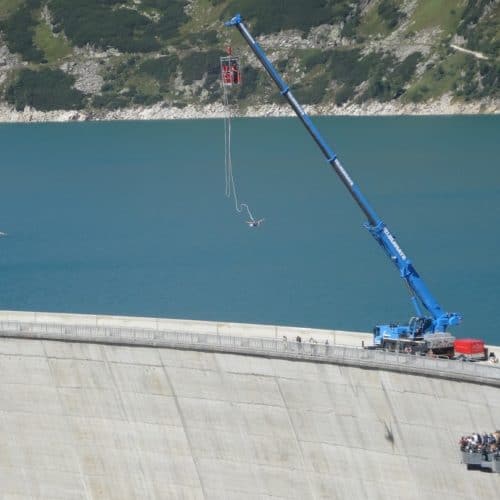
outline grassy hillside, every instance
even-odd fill
[[[39,109],[107,109],[164,102],[170,105],[203,104],[220,100],[219,59],[228,44],[242,57],[244,82],[236,96],[241,106],[273,101],[279,97],[237,32],[223,27],[222,21],[239,12],[243,13],[250,27],[303,103],[337,103],[376,101],[424,102],[446,93],[465,101],[500,96],[500,2],[495,0],[279,0],[0,0],[0,30],[3,49],[0,53],[0,97],[19,109],[29,106]]]

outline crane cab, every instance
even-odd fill
[[[226,87],[229,87],[241,84],[241,76],[240,63],[239,58],[232,54],[232,49],[229,47],[227,50],[227,55],[220,58],[221,77],[222,85]]]

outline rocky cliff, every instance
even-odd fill
[[[500,42],[499,37],[500,0],[359,0],[352,2],[341,0],[312,0],[306,4],[297,0],[274,2],[257,0],[0,0],[0,121],[115,119],[196,118],[207,116],[221,116],[224,112],[219,75],[219,59],[231,45],[241,64],[243,83],[229,92],[233,113],[249,116],[290,113],[282,104],[281,97],[237,32],[223,27],[223,20],[240,10],[270,58],[291,86],[297,98],[314,114],[422,114],[499,113]]]

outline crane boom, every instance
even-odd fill
[[[411,299],[417,315],[406,328],[399,325],[386,325],[378,327],[380,336],[405,337],[437,332],[444,332],[448,326],[460,324],[461,317],[458,313],[446,313],[431,293],[405,253],[401,248],[392,234],[358,187],[344,168],[335,153],[324,140],[308,115],[297,101],[289,88],[247,28],[241,15],[238,14],[224,24],[228,26],[233,26],[237,28],[251,49],[275,83],[283,96],[288,102],[322,152],[328,162],[337,174],[367,218],[365,227],[380,245],[399,271],[400,275],[406,282],[410,291]],[[423,317],[421,305],[429,312],[430,318]]]

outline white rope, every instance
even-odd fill
[[[234,197],[235,209],[239,214],[245,209],[251,221],[256,222],[249,207],[246,203],[239,203],[235,180],[233,172],[231,146],[231,111],[229,102],[229,98],[226,86],[222,82],[223,92],[223,101],[225,108],[224,122],[225,142],[225,195],[229,198]]]

